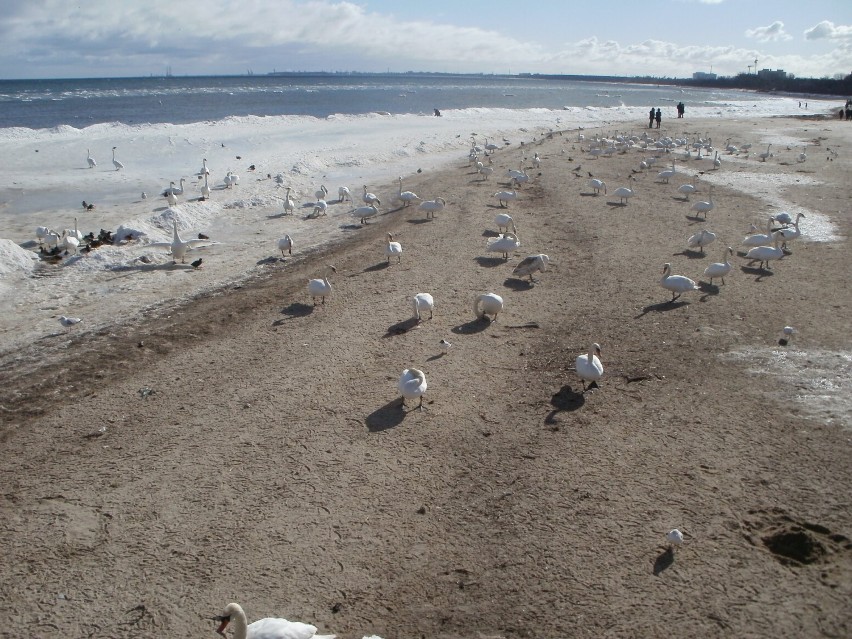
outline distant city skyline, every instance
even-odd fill
[[[77,5],[60,0],[0,1],[0,75],[3,79],[143,76],[154,75],[222,75],[284,71],[433,72],[503,74],[527,73],[667,77],[691,77],[694,72],[713,72],[723,77],[765,69],[781,69],[798,77],[832,77],[852,74],[852,3],[847,0],[815,0],[805,3],[776,3],[740,0],[659,0],[652,6],[632,0],[605,0],[595,5],[561,2],[516,3],[505,0],[413,3],[386,0],[365,2],[295,1],[234,3],[215,0],[199,3],[159,0],[112,2],[92,0]]]

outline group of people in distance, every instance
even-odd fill
[[[653,128],[655,121],[656,123],[656,128],[660,129],[662,117],[661,109],[657,108],[651,108],[649,112],[649,128]],[[685,105],[680,101],[676,106],[678,118],[683,118],[685,111]]]

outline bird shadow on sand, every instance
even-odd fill
[[[653,567],[653,575],[658,576],[664,571],[673,565],[674,561],[674,551],[670,548],[667,549],[656,557]]]
[[[428,223],[433,221],[435,219],[433,218],[415,218],[417,219],[412,219],[406,220],[407,223],[416,225]]]
[[[576,391],[567,383],[551,397],[550,404],[555,408],[545,417],[545,424],[553,424],[557,423],[557,415],[562,412],[569,412],[577,410],[583,406],[585,402],[585,396],[583,392]]]
[[[676,253],[671,254],[674,256],[684,256],[690,259],[701,259],[706,257],[705,253],[688,249],[684,249],[683,251]]]
[[[524,291],[532,289],[534,286],[534,282],[530,282],[529,280],[516,278],[514,277],[510,277],[503,281],[503,286],[510,289],[514,291]]]
[[[277,320],[272,324],[276,326],[291,318],[302,317],[308,316],[314,312],[315,308],[314,306],[301,302],[294,302],[281,309],[281,314],[286,317]]]
[[[138,271],[142,272],[149,271],[178,271],[193,270],[192,264],[186,263],[177,263],[167,262],[160,264],[147,264],[143,263],[118,266],[110,270],[113,272],[127,272]]]
[[[374,272],[386,269],[390,267],[390,263],[386,261],[380,262],[373,265],[365,268],[362,272],[366,273],[367,272]]]
[[[695,215],[685,215],[685,218],[690,221],[694,223],[706,223],[707,219],[704,217],[699,216]]]
[[[500,235],[501,234],[496,231],[495,231],[488,229],[482,232],[482,237],[499,237]]]
[[[338,227],[344,231],[356,231],[362,229],[364,225],[363,225],[359,224],[342,224]]]
[[[755,281],[761,281],[763,278],[774,275],[774,271],[765,268],[748,266],[744,265],[745,266],[741,266],[741,272],[751,275],[756,275]]]
[[[589,192],[581,192],[578,194],[582,197],[599,197],[599,193]]]
[[[429,362],[433,361],[438,360],[444,357],[447,354],[442,352],[435,355],[429,357],[426,361]]]
[[[486,317],[478,318],[466,323],[455,326],[450,330],[455,334],[463,334],[468,335],[482,332],[488,328],[494,322]]]
[[[707,282],[699,281],[698,285],[700,289],[705,295],[701,297],[702,302],[708,296],[714,296],[720,294],[720,289],[718,285],[712,284]]]
[[[482,267],[491,268],[504,265],[506,264],[507,260],[497,257],[479,256],[473,259]]]
[[[634,319],[638,319],[651,312],[666,312],[680,308],[689,304],[689,302],[685,300],[668,300],[668,301],[652,304],[644,307],[639,315],[635,316]]]
[[[393,428],[401,424],[404,420],[408,412],[403,406],[400,398],[396,398],[378,409],[366,417],[365,423],[369,432],[379,432]]]
[[[623,202],[619,202],[607,201],[606,203],[608,206],[615,207],[623,208],[627,206],[627,203]]]
[[[280,258],[276,256],[270,256],[257,261],[256,264],[258,266],[263,266],[267,265],[276,264],[280,262],[286,262],[286,258]]]
[[[412,317],[396,323],[388,327],[388,328],[384,336],[386,338],[406,333],[419,325],[420,321]]]

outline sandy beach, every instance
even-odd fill
[[[485,181],[468,162],[463,144],[442,150],[444,160],[371,177],[384,213],[362,226],[335,203],[329,245],[277,259],[271,238],[265,258],[253,256],[251,277],[217,287],[187,284],[177,302],[147,305],[136,316],[64,329],[47,313],[38,337],[16,341],[0,362],[3,461],[0,465],[0,539],[6,559],[0,565],[0,636],[216,637],[213,617],[231,600],[242,604],[251,620],[271,615],[308,622],[341,639],[583,637],[840,637],[852,635],[852,430],[849,255],[852,128],[848,122],[818,118],[667,120],[664,132],[673,137],[713,136],[722,166],[690,154],[633,150],[595,159],[587,151],[590,139],[611,129],[536,131],[489,156],[495,173]],[[744,259],[743,237],[781,211],[803,214],[801,235],[769,270]],[[422,410],[401,408],[396,379],[410,366],[424,371],[428,384]],[[499,212],[512,214],[521,245],[506,258],[485,250]],[[598,387],[585,392],[573,366],[594,342],[600,345],[604,375]],[[427,200],[441,195],[448,205],[431,220],[420,209],[393,203],[401,172],[407,188]],[[664,262],[700,286],[676,299],[659,285]],[[494,323],[474,317],[475,296],[490,292],[503,296],[504,308]],[[510,187],[506,173],[523,163],[531,178],[504,209],[493,194]],[[532,282],[511,275],[522,258],[542,252],[552,261]],[[152,276],[162,282],[205,275],[162,257]],[[258,234],[279,233],[280,203],[258,203]],[[306,280],[324,276],[327,264],[336,266],[326,303],[313,306]],[[412,321],[410,297],[424,291],[435,298],[434,318]],[[724,285],[702,275],[729,245],[734,253]],[[703,252],[687,248],[688,238],[705,227],[718,236]],[[388,264],[384,251],[387,232],[403,245],[401,262]],[[228,252],[224,242],[200,253],[212,272]],[[748,156],[724,152],[725,138],[754,145]],[[710,194],[715,205],[704,220],[689,207]],[[676,527],[684,543],[671,550],[665,534]],[[630,185],[636,194],[622,204],[615,188]],[[605,180],[608,193],[594,194],[589,178]],[[784,326],[797,329],[786,347],[778,344]],[[689,181],[699,190],[687,200],[677,189]],[[674,161],[677,172],[666,182],[657,175]],[[641,160],[657,154],[657,163],[643,170]],[[771,143],[773,154],[763,162],[758,155]]]

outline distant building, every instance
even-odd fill
[[[770,80],[785,79],[787,76],[786,72],[780,69],[776,70],[762,69],[757,72],[758,77],[764,79]]]
[[[713,73],[701,72],[694,72],[692,76],[694,80],[713,80],[717,79],[717,74]]]

